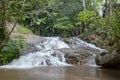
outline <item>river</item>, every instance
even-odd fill
[[[58,37],[44,37],[42,43],[41,43],[38,45],[36,45],[39,50],[40,51],[28,53],[20,56],[20,58],[12,61],[10,64],[3,66],[0,67],[0,80],[120,80],[120,70],[118,69],[107,69],[96,66],[94,62],[94,58],[96,51],[94,50],[103,50],[91,44],[89,44],[77,38],[71,38],[72,44],[71,48],[70,45],[67,44]],[[87,62],[92,61],[92,64],[91,62],[85,65],[73,65],[66,63],[64,55],[66,55],[58,50],[64,48],[66,48],[71,50],[72,49],[77,47],[82,48],[86,48],[86,50],[90,51],[90,53],[94,54],[94,56],[89,58],[91,59]]]
[[[70,67],[60,66],[62,67],[58,66],[60,67],[39,67],[28,69],[0,69],[0,80],[120,80],[120,71],[116,69],[103,69],[98,67],[82,66],[68,66]]]

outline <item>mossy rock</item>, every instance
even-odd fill
[[[105,67],[120,67],[120,54],[117,48],[116,50],[115,50],[111,53],[101,53],[101,54],[96,56],[95,60],[97,65]]]

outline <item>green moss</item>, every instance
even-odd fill
[[[16,40],[24,40],[25,38],[21,35],[15,35],[12,37]]]
[[[98,54],[95,58],[95,62],[98,66],[100,57]]]
[[[22,26],[19,26],[18,28],[18,32],[21,33],[29,34],[33,34],[33,32],[27,28]]]

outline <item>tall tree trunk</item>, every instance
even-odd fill
[[[83,10],[83,11],[86,10],[86,1],[84,0],[82,0]]]
[[[38,32],[37,30],[38,30],[36,25],[35,28],[35,33],[37,36]]]
[[[38,25],[38,30],[37,30],[39,37],[40,35],[40,27]]]
[[[112,0],[110,0],[109,3],[109,4],[110,16],[112,13]]]
[[[1,0],[2,4],[2,25],[1,23],[2,31],[2,35],[1,33],[2,37],[2,40],[4,40],[6,36],[6,21],[5,23],[6,17],[6,0]]]
[[[75,26],[75,35],[78,36],[78,30],[79,32],[78,26]]]
[[[80,33],[84,31],[86,27],[85,24],[85,22],[82,22],[82,26],[80,27],[79,26],[79,31]],[[83,11],[87,10],[86,9],[86,0],[82,0]],[[81,28],[82,27],[82,30]]]
[[[96,0],[92,0],[94,10],[96,10]]]
[[[105,3],[103,11],[103,17],[104,19],[107,15],[108,11],[107,7],[108,5],[108,0],[105,0]]]

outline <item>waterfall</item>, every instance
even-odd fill
[[[88,61],[83,65],[96,66],[98,65],[95,64],[95,60],[96,54],[103,52],[104,52],[108,51],[106,49],[102,49],[98,47],[97,47],[94,45],[90,43],[88,43],[82,40],[77,37],[75,37],[71,38],[71,39],[73,43],[73,46],[72,47],[74,48],[78,47],[86,50],[91,56],[90,56],[84,60]]]
[[[10,64],[3,66],[2,67],[14,68],[18,67],[16,68],[27,68],[31,67],[44,66],[68,66],[70,65],[66,63],[65,60],[64,53],[61,52],[57,49],[65,48],[69,48],[69,46],[64,42],[59,39],[59,37],[43,37],[43,40],[40,44],[36,45],[37,49],[38,47],[40,51],[38,51],[33,53],[29,53],[25,55],[22,56],[18,59],[13,60]]]
[[[104,49],[101,49],[92,44],[86,42],[76,37],[69,38],[70,42],[71,40],[71,46],[69,43],[65,43],[62,38],[61,40],[59,37],[42,37],[41,43],[40,41],[39,44],[35,45],[37,49],[38,47],[39,51],[35,52],[28,53],[24,55],[20,56],[20,58],[18,59],[13,60],[12,62],[7,65],[3,66],[0,67],[1,68],[29,68],[33,67],[46,66],[71,66],[70,64],[66,63],[66,60],[64,56],[65,56],[65,52],[64,54],[60,49],[64,49],[68,48],[71,52],[71,50],[76,48],[81,49],[79,48],[83,49],[83,48],[87,51],[91,53],[93,55],[92,58],[91,57],[88,61],[91,63],[87,64],[88,65],[95,63],[93,62],[95,57],[96,50],[102,51]],[[92,63],[90,62],[91,60],[92,62]]]
[[[84,47],[85,48],[86,47],[87,49],[87,47],[96,49],[101,50],[103,50],[101,48],[97,47],[94,45],[86,42],[82,40],[77,37],[73,37],[72,39],[71,37],[72,42],[75,44],[80,47]]]

